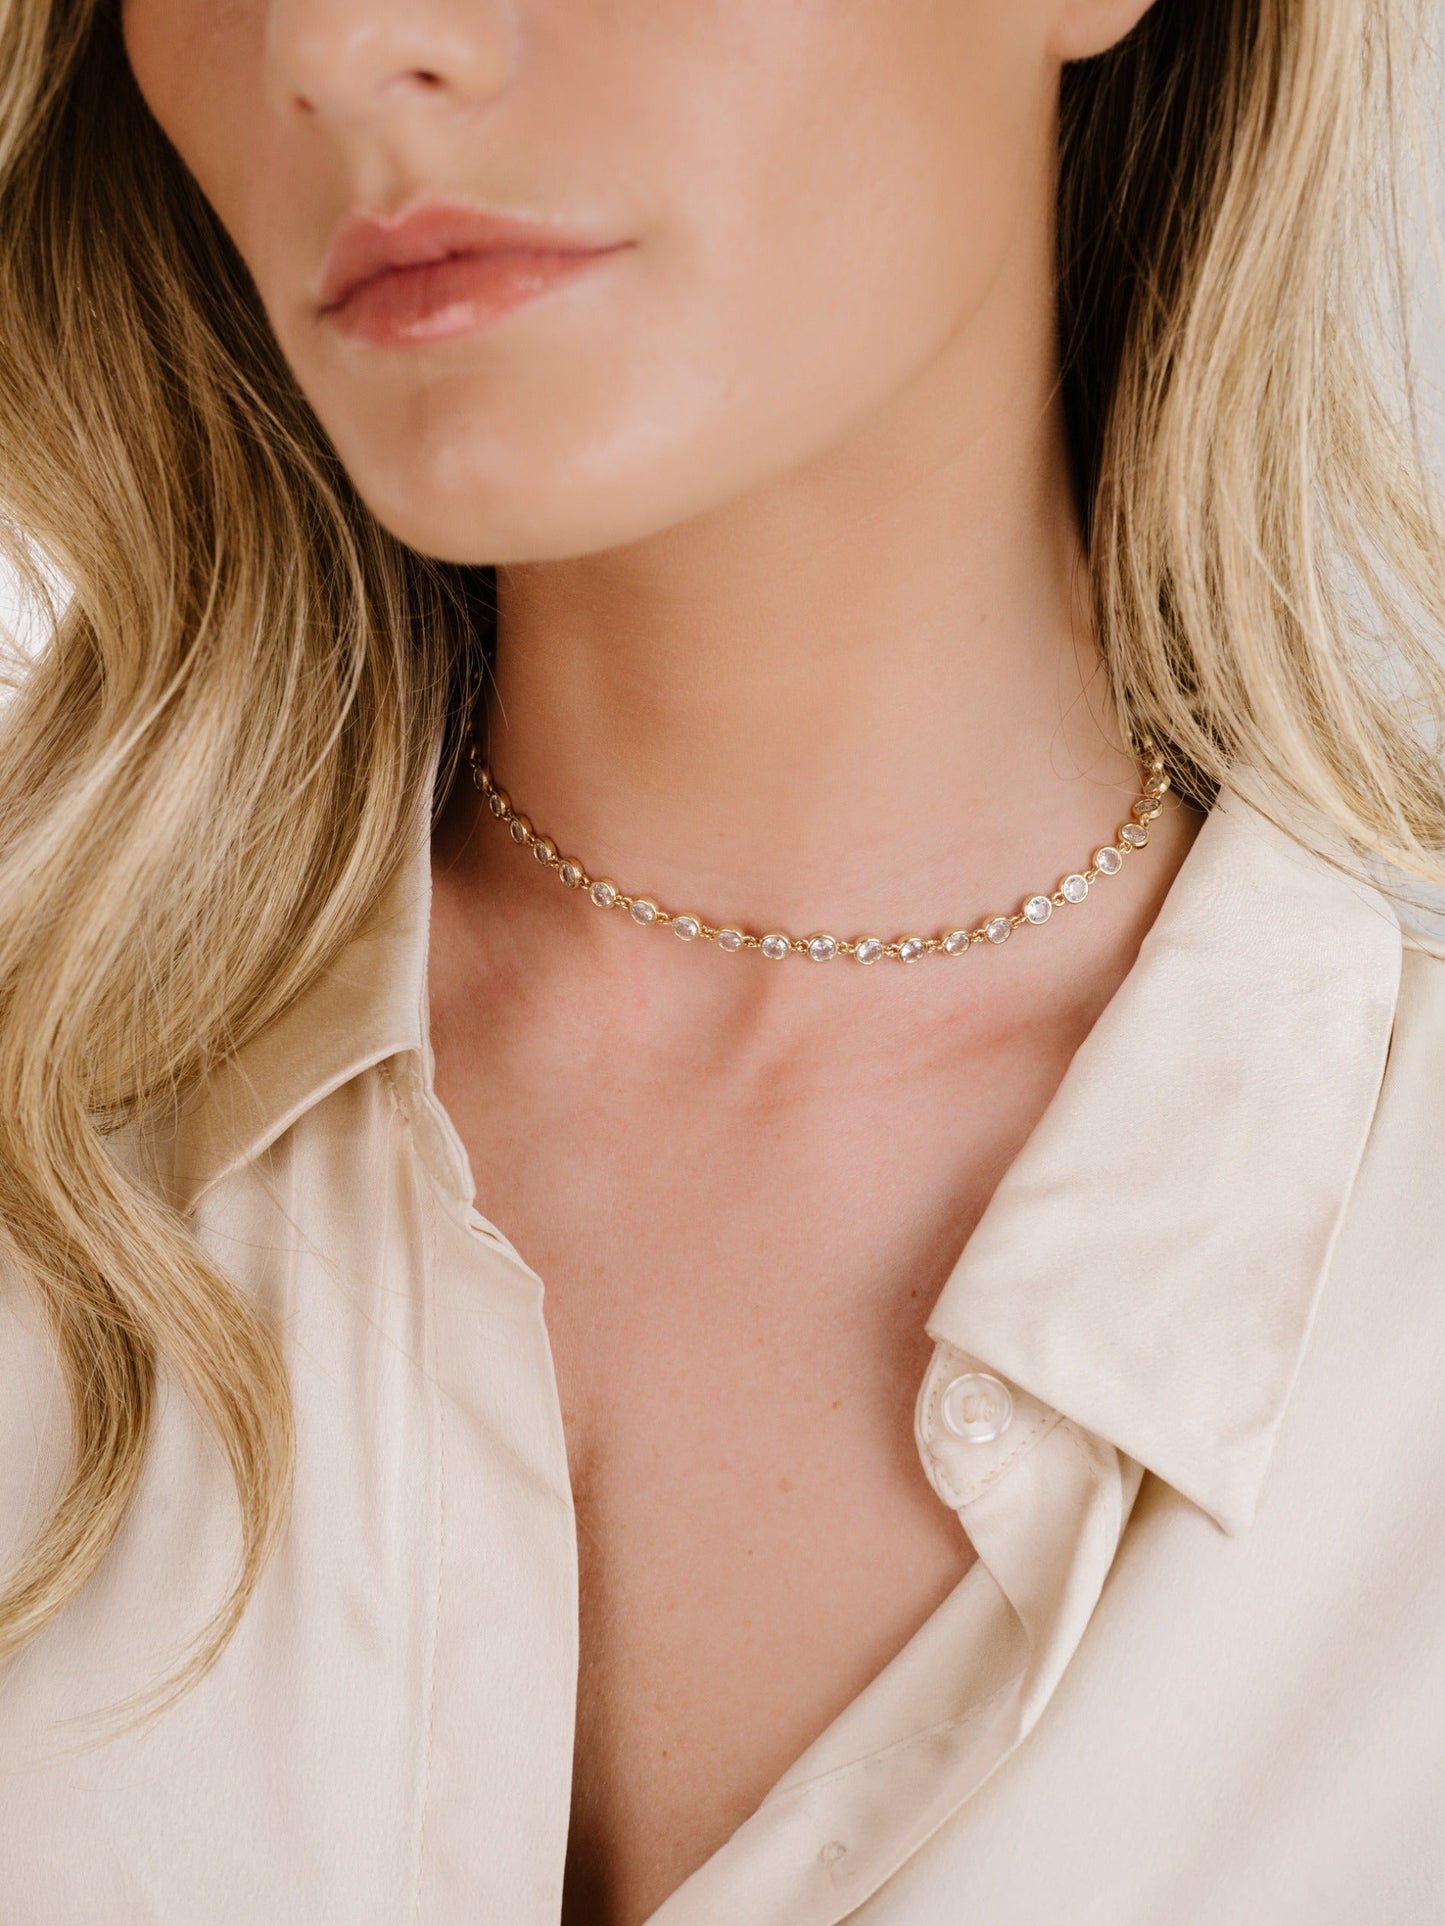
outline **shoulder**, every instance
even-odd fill
[[[1445,956],[1406,942],[1402,958],[1399,993],[1382,1096],[1382,1112],[1401,1103],[1417,1107],[1421,1128],[1434,1127],[1438,1149],[1445,1140]]]
[[[1431,949],[1407,934],[1404,941],[1401,982],[1402,996],[1407,996],[1424,1007],[1432,1006],[1437,1014],[1445,1008],[1445,947]]]
[[[1384,1294],[1397,1309],[1409,1304],[1418,1329],[1431,1324],[1445,1346],[1445,1172],[1445,958],[1407,943],[1402,954],[1398,997],[1376,1106],[1341,1229],[1341,1260],[1370,1279],[1370,1295]]]

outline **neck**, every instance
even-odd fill
[[[861,420],[846,442],[744,497],[621,550],[499,569],[496,681],[486,723],[490,763],[518,809],[596,874],[712,923],[851,936],[973,923],[1081,866],[1114,831],[1138,782],[1138,764],[1116,731],[1090,625],[1084,559],[1069,480],[1049,302],[1005,299],[1003,289],[903,392]],[[478,835],[470,848],[503,902],[542,883],[502,836]],[[553,886],[555,901],[523,911],[575,920],[579,907]],[[643,943],[641,932],[618,928],[612,940]]]

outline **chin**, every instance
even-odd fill
[[[566,560],[622,546],[656,532],[658,524],[646,516],[629,515],[623,502],[600,504],[595,494],[552,478],[517,478],[504,485],[438,488],[402,483],[371,490],[362,485],[357,492],[383,527],[409,547],[439,562],[479,566]]]
[[[386,459],[358,458],[354,449],[337,448],[359,496],[380,524],[407,546],[438,561],[466,565],[488,565],[567,557],[608,538],[594,528],[598,518],[592,492],[569,486],[559,466],[492,451],[490,459],[438,465],[413,446],[401,449]]]
[[[373,491],[361,486],[358,492],[379,523],[406,546],[438,562],[472,566],[502,565],[566,559],[610,545],[606,532],[598,532],[584,506],[570,515],[562,504],[524,491],[510,489],[499,495],[479,490],[465,496],[402,486]]]
[[[544,437],[521,429],[506,437],[493,422],[453,425],[445,435],[405,433],[359,447],[338,444],[338,451],[361,498],[383,527],[406,545],[440,562],[477,566],[567,560],[627,546],[666,531],[717,505],[749,479],[733,475],[725,454],[684,441],[667,448],[627,446],[628,436],[571,434]]]

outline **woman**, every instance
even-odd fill
[[[17,1922],[954,1923],[1445,1920],[1445,1411],[1436,1389],[1445,1331],[1445,974],[1399,913],[1445,872],[1439,525],[1381,354],[1398,233],[1380,234],[1419,18],[1391,0],[808,0],[234,0],[12,0],[0,13],[0,445],[15,559],[54,626],[4,716],[0,947],[0,1529],[3,1533],[0,1894]]]

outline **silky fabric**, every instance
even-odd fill
[[[926,1319],[934,1347],[914,1411],[920,1469],[979,1555],[936,1613],[788,1770],[731,1838],[654,1913],[654,1926],[1240,1926],[1421,1926],[1445,1921],[1445,967],[1411,943],[1384,898],[1292,844],[1228,790],[1208,816],[1138,956],[986,1210]],[[7,1926],[553,1926],[560,1919],[579,1641],[575,1520],[541,1281],[475,1198],[464,1150],[433,1092],[426,1028],[429,844],[423,833],[378,912],[319,983],[195,1094],[175,1131],[154,1132],[127,1152],[281,1334],[294,1391],[300,1452],[291,1521],[238,1631],[213,1674],[152,1724],[111,1737],[102,1715],[162,1676],[226,1590],[236,1551],[235,1507],[225,1463],[182,1392],[164,1382],[142,1485],[116,1544],[78,1600],[0,1674],[0,1920]],[[67,1447],[64,1393],[37,1309],[12,1269],[0,1291],[0,1557],[16,1558],[57,1487]],[[974,1442],[949,1429],[949,1386],[979,1371],[1004,1382],[1013,1410],[997,1436]]]

